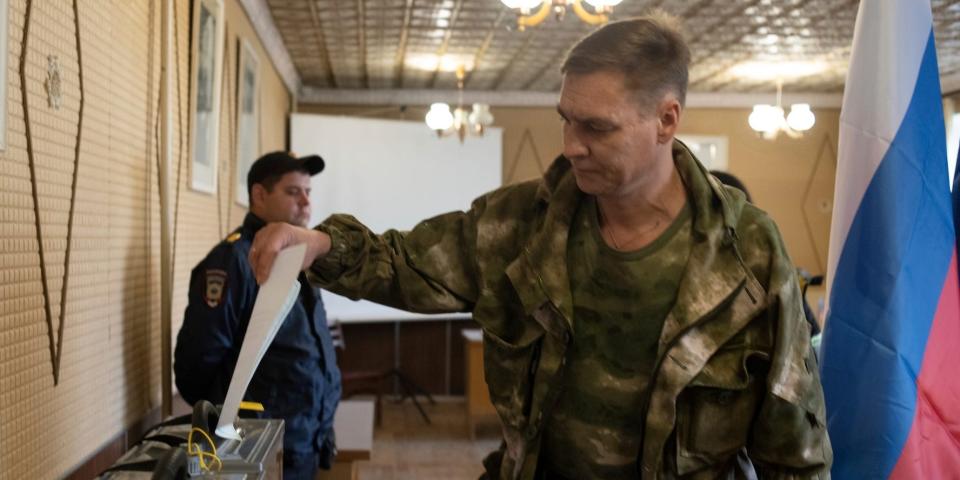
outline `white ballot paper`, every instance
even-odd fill
[[[219,437],[240,440],[241,438],[234,425],[242,398],[256,369],[298,296],[300,288],[297,278],[302,266],[306,248],[304,243],[286,248],[277,254],[267,281],[260,288],[252,312],[235,369],[228,390],[215,432]]]

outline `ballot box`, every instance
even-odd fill
[[[229,480],[282,480],[282,442],[284,429],[283,420],[261,419],[239,419],[236,426],[243,436],[241,440],[210,438],[216,443],[216,456],[219,460],[219,466],[213,458],[213,450],[202,435],[195,431],[191,441],[204,451],[203,458],[209,470],[201,468],[199,455],[188,453],[188,438],[193,427],[188,418],[185,423],[162,426],[154,429],[128,451],[109,469],[98,478],[105,480],[140,480],[153,479],[176,480],[193,478]]]

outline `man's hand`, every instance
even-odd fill
[[[331,247],[331,239],[325,232],[295,226],[285,223],[269,223],[257,233],[252,244],[249,255],[249,261],[255,275],[258,284],[264,283],[268,277],[275,259],[280,250],[293,245],[306,244],[306,252],[302,266],[304,270],[310,266],[316,258],[327,254]]]

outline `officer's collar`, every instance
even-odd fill
[[[266,222],[251,212],[248,212],[245,217],[243,224],[243,229],[248,231],[251,233],[255,233],[266,225]]]

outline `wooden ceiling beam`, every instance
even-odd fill
[[[401,29],[401,36],[395,59],[394,67],[393,88],[402,88],[403,84],[404,68],[407,46],[409,41],[410,25],[414,0],[406,0],[404,12],[404,17]]]
[[[357,30],[359,54],[360,82],[362,88],[370,88],[369,75],[367,63],[366,38],[366,30],[365,26],[366,22],[365,0],[356,0],[356,6],[358,21],[358,26]]]
[[[315,0],[306,0],[309,7],[312,22],[314,26],[315,34],[317,38],[317,44],[318,54],[324,66],[326,82],[332,88],[337,88],[337,83],[334,74],[325,38],[324,30],[317,11]]]
[[[496,31],[506,14],[506,10],[501,9],[497,17],[487,32],[485,37],[480,46],[474,54],[474,59],[473,64],[474,68],[467,72],[464,81],[465,88],[468,88],[472,75],[479,67],[483,59],[491,44]]]
[[[552,68],[560,69],[558,63],[566,57],[567,50],[563,49],[559,49],[549,60],[543,67],[536,72],[521,86],[520,90],[529,90],[546,72]]]
[[[436,69],[434,70],[428,83],[428,88],[434,88],[441,69],[441,63],[440,61],[447,52],[452,35],[463,6],[463,0],[457,0],[451,14],[449,22],[440,47],[437,52],[438,62]]]
[[[534,29],[525,31],[526,36],[525,41],[500,72],[493,85],[492,90],[499,90],[507,75],[529,48],[540,29]]]

